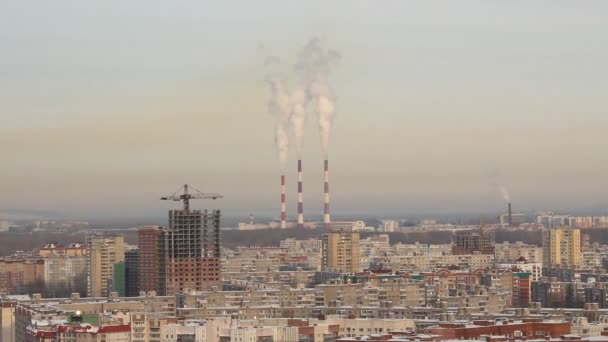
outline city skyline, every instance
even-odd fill
[[[274,143],[272,118],[267,112],[268,93],[263,62],[268,55],[292,56],[313,36],[343,55],[331,77],[337,92],[337,116],[329,154],[332,161],[332,215],[368,215],[455,212],[503,212],[506,205],[488,173],[499,170],[513,197],[514,210],[595,210],[602,214],[608,207],[603,192],[608,186],[604,153],[607,101],[603,93],[608,73],[603,64],[608,53],[604,42],[608,35],[602,16],[608,5],[598,1],[574,8],[565,2],[543,2],[533,6],[514,3],[465,1],[457,4],[383,2],[382,6],[367,2],[311,2],[291,6],[278,1],[252,4],[202,4],[186,0],[181,6],[152,2],[128,1],[122,6],[60,2],[49,4],[10,2],[0,5],[0,20],[7,29],[0,32],[6,50],[0,63],[0,97],[5,115],[0,116],[0,153],[3,165],[0,180],[0,212],[9,209],[57,212],[80,217],[143,216],[165,211],[169,206],[157,200],[183,182],[225,196],[218,205],[226,215],[279,215],[279,169]],[[307,217],[321,217],[323,202],[323,155],[314,117],[308,116],[303,153]],[[290,220],[296,217],[296,153],[293,147],[287,165],[287,209]]]

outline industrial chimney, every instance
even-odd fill
[[[286,190],[285,179],[285,175],[281,175],[281,228],[283,229],[287,228],[286,215]]]
[[[511,204],[512,203],[508,202],[508,225],[511,226],[513,225],[512,216],[512,209]]]
[[[324,226],[326,229],[330,229],[331,218],[330,215],[330,204],[329,181],[329,177],[328,162],[327,158],[324,162],[324,218]]]
[[[303,228],[304,226],[303,200],[303,186],[302,165],[302,161],[300,158],[298,161],[298,220],[298,228]]]

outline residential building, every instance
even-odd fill
[[[581,237],[580,230],[567,227],[557,227],[559,228],[543,229],[542,234],[543,260],[543,266],[577,267],[581,265]]]
[[[93,297],[108,296],[111,288],[114,277],[113,270],[116,263],[124,262],[124,237],[119,235],[114,235],[98,233],[87,235],[86,242],[86,247],[87,253],[86,257],[87,279],[87,292],[88,296]]]
[[[134,297],[138,296],[140,292],[139,281],[139,250],[135,249],[133,250],[125,251],[125,275],[126,297]],[[155,292],[159,295],[164,295],[164,293],[160,292]]]
[[[510,242],[506,242],[494,245],[496,261],[503,263],[510,263],[515,262],[522,257],[526,259],[530,263],[542,263],[543,259],[543,248],[535,245],[525,244],[522,242],[518,241],[514,243]]]
[[[161,227],[156,226],[154,227],[143,227],[138,230],[138,278],[138,285],[139,291],[154,291],[160,295],[166,294],[166,271],[165,238],[166,234]]]
[[[322,268],[326,271],[344,273],[357,273],[360,269],[360,237],[359,233],[350,229],[337,229],[325,234],[323,239],[322,258]]]

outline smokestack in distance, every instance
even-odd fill
[[[512,216],[512,211],[511,202],[508,202],[508,225],[511,226],[513,225]]]
[[[286,215],[286,192],[285,179],[285,175],[281,175],[281,228],[283,229],[287,228]]]
[[[298,161],[298,218],[297,220],[298,224],[298,228],[303,228],[304,226],[303,200],[303,186],[302,165],[302,161],[300,158]]]
[[[328,162],[327,158],[324,162],[324,218],[324,225],[326,229],[330,228],[331,219],[330,214],[330,203],[329,180],[329,173]]]

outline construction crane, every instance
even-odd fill
[[[210,199],[215,200],[219,198],[223,198],[223,196],[217,193],[204,193],[186,184],[175,191],[172,195],[165,197],[161,197],[161,200],[183,201],[183,205],[184,211],[189,211],[189,205],[190,199]],[[183,193],[179,194],[179,193],[183,188]],[[190,193],[190,189],[194,190],[194,192]]]

